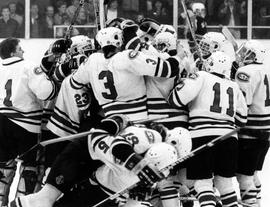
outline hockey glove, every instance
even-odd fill
[[[106,130],[107,131],[111,134],[113,135],[117,135],[117,134],[128,126],[129,126],[129,122],[128,118],[124,115],[120,114],[114,114],[116,115],[109,116],[109,117],[104,119],[101,121],[101,125],[102,129]]]
[[[146,187],[142,185],[138,185],[138,186],[134,188],[129,191],[129,198],[137,201],[145,201],[149,199],[151,195],[152,191],[153,190],[149,187]]]
[[[140,180],[140,185],[147,187],[150,187],[157,182],[161,181],[164,177],[164,175],[160,172],[157,169],[154,165],[150,163],[145,159],[143,159],[143,157],[137,154],[134,153],[130,155],[130,156],[126,161],[124,165],[127,169],[133,172],[137,175]]]

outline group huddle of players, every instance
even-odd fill
[[[23,180],[18,189],[22,188],[29,194],[18,196],[9,205],[13,207],[91,206],[136,183],[136,187],[99,206],[155,206],[172,207],[193,205],[192,196],[198,199],[200,206],[207,207],[221,206],[236,207],[240,203],[244,206],[260,207],[261,184],[256,172],[262,169],[264,158],[269,147],[269,136],[270,100],[269,83],[270,73],[264,63],[266,52],[262,44],[255,40],[246,41],[236,51],[231,43],[220,32],[209,32],[196,39],[192,53],[178,42],[176,32],[173,26],[160,24],[150,19],[144,19],[139,25],[128,19],[116,18],[99,31],[94,40],[82,35],[72,37],[69,41],[61,39],[55,41],[42,59],[40,67],[34,67],[34,74],[40,78],[38,82],[32,83],[37,87],[43,87],[40,93],[43,117],[31,117],[43,125],[42,139],[61,137],[89,130],[89,136],[62,143],[53,144],[45,149],[46,166],[50,168],[42,188],[37,193],[31,188],[31,175],[22,174]],[[236,129],[240,128],[239,132],[230,136],[220,144],[197,155],[176,166],[173,170],[162,170],[201,146]],[[26,113],[23,118],[15,117],[16,109],[6,101],[13,100],[6,96],[0,111],[16,124],[25,121]],[[14,163],[6,162],[2,172],[6,172],[9,181],[4,185],[8,188],[14,176]],[[239,184],[241,201],[238,200],[232,181],[236,175]],[[9,84],[15,82],[7,81],[3,90],[7,92]],[[28,172],[31,172],[32,163],[28,161]],[[41,77],[46,77],[47,83],[43,84]],[[8,110],[15,110],[12,117]]]

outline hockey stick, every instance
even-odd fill
[[[193,26],[191,22],[190,16],[189,16],[185,2],[185,0],[181,0],[181,3],[185,13],[188,25],[192,38],[194,41],[195,47],[197,48],[200,60],[201,58],[202,60],[202,53],[201,49],[196,40],[196,37]]]
[[[83,137],[90,135],[93,132],[89,131],[84,131],[86,132],[83,132],[75,134],[62,137],[52,139],[44,141],[41,142],[35,145],[25,152],[20,155],[15,159],[20,160],[25,156],[25,155],[31,151],[39,148],[40,147],[44,147],[48,145],[57,143],[65,141],[70,141]],[[133,121],[129,121],[129,125],[142,124],[143,124],[147,123],[161,120],[169,118],[174,118],[172,117],[162,117],[162,118],[144,119]]]
[[[231,42],[233,46],[235,51],[239,50],[238,49],[238,45],[234,37],[230,31],[227,26],[222,26],[222,30],[221,30],[223,34],[229,42]]]
[[[217,144],[225,140],[230,137],[234,134],[238,132],[240,129],[241,128],[237,128],[224,135],[220,136],[205,144],[192,151],[187,155],[181,158],[180,158],[175,162],[161,169],[160,172],[163,172],[172,169],[176,166],[191,158],[205,150],[211,148]],[[91,207],[97,207],[105,203],[110,200],[113,200],[122,195],[129,192],[129,190],[133,189],[135,187],[139,184],[139,182],[134,184],[126,188],[119,191],[103,200]]]
[[[85,3],[84,0],[80,0],[79,5],[76,9],[73,16],[71,20],[71,22],[65,34],[65,38],[66,40],[70,39],[71,33],[73,29],[73,26],[78,16],[80,11],[84,4]]]

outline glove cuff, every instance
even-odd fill
[[[135,173],[136,174],[138,174],[147,164],[146,160],[141,156],[141,155],[134,153],[130,155],[127,160],[124,164],[125,167],[129,170]]]

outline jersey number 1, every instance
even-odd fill
[[[12,79],[8,79],[8,80],[5,85],[6,94],[6,98],[5,96],[3,103],[5,106],[11,107],[12,105],[12,103],[10,99],[12,94],[11,87],[12,89]]]
[[[211,105],[210,107],[210,111],[212,112],[221,113],[222,109],[220,105],[220,83],[215,83],[213,87],[214,93],[214,99],[212,107]],[[230,87],[228,87],[227,91],[226,91],[229,97],[229,107],[226,111],[226,114],[232,117],[234,114],[233,102],[233,98],[234,94],[233,93],[233,89]]]

